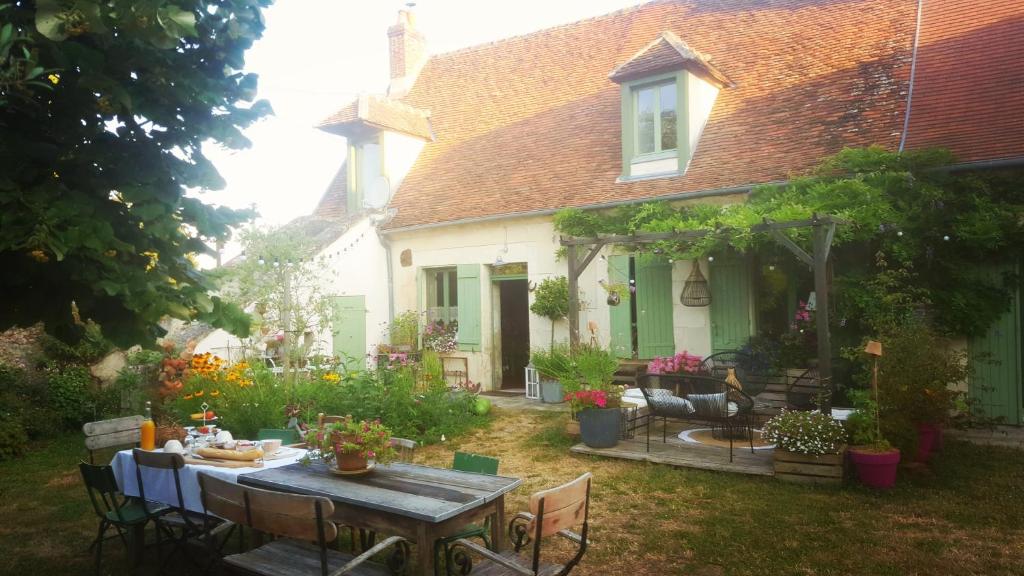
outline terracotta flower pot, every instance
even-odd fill
[[[356,471],[368,468],[368,460],[356,452],[345,452],[342,446],[346,443],[354,443],[356,439],[354,435],[343,434],[336,432],[332,432],[331,439],[334,448],[336,465],[339,470],[346,471]]]
[[[580,422],[575,420],[571,420],[566,423],[565,430],[567,435],[572,436],[576,436],[580,435]]]
[[[872,488],[881,489],[888,489],[895,485],[897,469],[900,459],[900,452],[897,448],[882,452],[875,451],[867,447],[855,447],[848,450],[851,459],[857,470],[858,477],[862,484]]]

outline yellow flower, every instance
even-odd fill
[[[193,395],[191,394],[187,394],[182,398],[185,400],[191,400],[193,397]]]
[[[48,74],[48,79],[52,84],[56,85],[59,83],[60,79],[59,75],[54,74],[50,74],[49,76]]]
[[[324,374],[323,379],[326,381],[333,382],[337,382],[340,380],[340,376],[335,373],[332,372]]]
[[[42,250],[37,249],[30,252],[31,257],[38,262],[43,263],[48,262],[49,258],[47,254]]]
[[[220,391],[218,390],[216,390],[211,392],[211,397],[216,397],[220,395]]]
[[[198,398],[198,397],[202,397],[204,395],[204,391],[202,390],[201,390],[194,393],[194,396]]]

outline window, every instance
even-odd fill
[[[440,268],[426,271],[426,309],[428,322],[435,322],[439,320],[448,323],[458,320],[458,280],[456,268]]]
[[[675,151],[677,147],[677,96],[675,80],[663,83],[643,86],[633,89],[633,105],[635,119],[634,132],[636,140],[634,148],[637,156],[658,154],[664,152]]]
[[[379,180],[382,174],[381,163],[380,145],[374,140],[350,146],[350,171],[351,179],[349,183],[348,206],[350,213],[360,212],[364,207],[377,208],[381,207],[387,200],[381,192]]]

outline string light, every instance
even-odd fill
[[[897,231],[897,235],[898,237],[902,237],[903,235],[903,231]]]
[[[944,241],[948,241],[950,240],[950,236],[946,235],[944,235],[943,238]]]

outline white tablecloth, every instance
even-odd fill
[[[188,510],[203,512],[197,475],[199,471],[227,480],[236,481],[239,474],[288,465],[296,462],[306,453],[301,448],[295,456],[265,461],[263,467],[228,468],[187,464],[183,469],[179,470],[179,475],[185,506]],[[169,470],[143,468],[142,477],[145,487],[147,500],[155,501],[177,506],[178,502],[175,490],[173,472]],[[123,450],[116,454],[111,463],[112,468],[122,493],[131,496],[139,496],[137,481],[136,468],[131,450]]]

